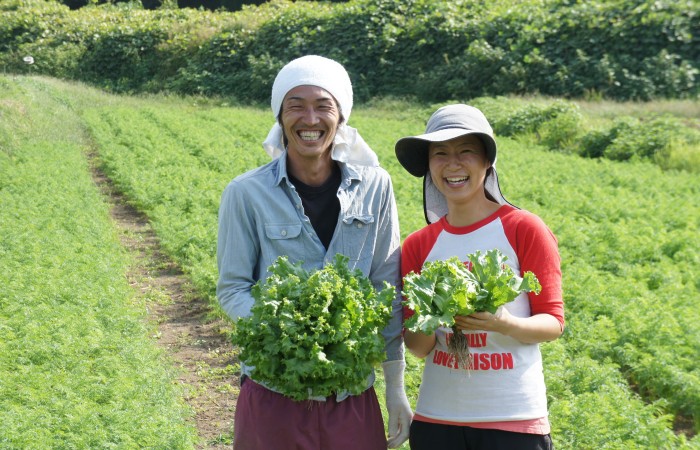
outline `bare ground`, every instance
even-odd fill
[[[228,338],[230,327],[225,321],[214,317],[211,307],[205,299],[198,297],[185,275],[160,249],[159,242],[146,217],[128,204],[123,195],[116,191],[109,179],[97,167],[94,154],[90,156],[94,181],[106,198],[122,244],[133,257],[135,263],[127,275],[130,283],[148,309],[148,318],[153,328],[153,337],[178,369],[178,380],[185,394],[185,398],[194,412],[193,420],[201,439],[197,449],[216,449],[231,448],[235,402],[239,391],[237,353]]]

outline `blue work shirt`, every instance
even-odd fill
[[[286,255],[291,263],[302,261],[306,270],[320,269],[332,260],[337,253],[348,256],[350,269],[358,269],[369,278],[376,289],[382,289],[385,281],[396,287],[397,295],[394,300],[392,320],[383,331],[387,361],[404,359],[402,334],[402,310],[400,290],[400,236],[397,210],[390,176],[383,168],[339,163],[342,178],[338,192],[340,211],[336,228],[328,248],[324,247],[304,212],[301,200],[286,173],[286,151],[278,158],[267,164],[236,177],[224,190],[219,211],[219,225],[217,255],[219,273],[217,296],[224,311],[234,320],[248,316],[254,303],[250,289],[258,280],[268,278],[267,270],[280,255]],[[242,375],[250,376],[250,367],[241,364]],[[339,402],[347,397],[348,393],[338,393],[336,397]],[[368,380],[368,388],[374,383],[373,373]]]

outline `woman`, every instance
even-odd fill
[[[470,366],[456,369],[444,357],[452,329],[440,328],[430,335],[405,330],[405,345],[417,357],[426,358],[420,391],[409,439],[411,449],[552,449],[546,394],[539,343],[556,339],[561,335],[564,325],[560,262],[556,238],[539,217],[509,204],[501,193],[495,168],[497,148],[491,127],[481,111],[465,104],[452,104],[439,109],[430,117],[425,134],[401,139],[395,144],[397,159],[413,176],[424,177],[424,209],[428,225],[407,237],[402,247],[402,277],[411,272],[419,273],[425,262],[459,256],[464,262],[469,253],[498,249],[508,257],[507,262],[518,275],[531,270],[543,286],[540,294],[521,294],[494,314],[483,312],[455,317],[457,328],[467,335],[473,359]],[[405,310],[405,318],[413,311]]]

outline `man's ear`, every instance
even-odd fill
[[[285,131],[284,126],[282,122],[282,108],[280,108],[280,111],[277,117],[277,121],[279,125],[282,130],[283,138],[283,146],[286,148],[288,144],[288,140]]]

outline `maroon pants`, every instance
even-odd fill
[[[234,420],[234,450],[241,450],[386,450],[387,445],[383,421],[378,401],[373,387],[357,396],[351,396],[338,403],[333,396],[324,401],[294,401],[282,395],[269,390],[247,378],[242,386],[237,402]]]

